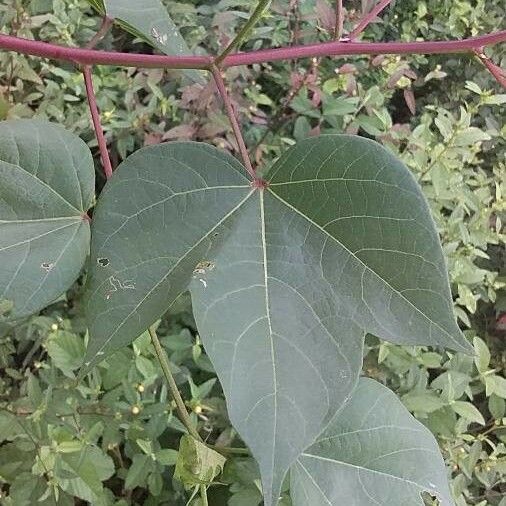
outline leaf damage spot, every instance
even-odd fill
[[[135,289],[135,283],[132,282],[134,281],[128,280],[123,281],[111,275],[108,279],[111,287],[104,297],[108,300],[111,298],[112,294],[120,290],[126,290],[131,289],[131,290]]]
[[[194,270],[193,272],[193,276],[194,278],[198,276],[199,275],[204,275],[215,268],[215,264],[211,261],[203,260],[196,265]]]
[[[44,270],[49,273],[54,267],[54,263],[48,262],[43,262],[40,267]]]
[[[151,34],[156,41],[160,44],[162,45],[166,45],[168,39],[168,35],[159,33],[156,27],[152,27]]]
[[[207,281],[201,277],[206,275],[207,273],[215,268],[215,264],[211,261],[203,260],[196,265],[193,274],[193,279],[198,279],[201,284],[207,289]]]
[[[108,266],[110,262],[108,258],[98,258],[97,260],[97,264],[103,267],[107,267]]]

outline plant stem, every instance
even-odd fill
[[[168,358],[158,338],[155,328],[152,325],[148,330],[159,362],[169,387],[170,391],[175,402],[178,414],[181,421],[186,428],[189,434],[202,443],[202,439],[194,426],[190,418],[187,410],[176,383],[170,369]]]
[[[497,81],[502,87],[506,89],[506,72],[500,67],[494,64],[490,58],[484,53],[482,49],[474,51],[479,60],[483,63],[490,73]]]
[[[108,151],[107,146],[100,119],[100,116],[93,87],[91,67],[86,64],[83,68],[83,73],[87,97],[88,103],[97,140],[106,179],[109,179],[112,175],[112,167]]]
[[[506,41],[506,30],[485,35],[461,40],[447,41],[387,42],[380,43],[372,42],[331,42],[246,52],[227,56],[221,64],[222,68],[283,60],[313,57],[388,54],[419,54],[460,53],[473,52],[481,48]],[[17,52],[23,54],[65,61],[83,65],[111,65],[131,67],[152,68],[199,69],[210,70],[214,60],[209,56],[176,56],[135,54],[66,47],[7,35],[0,35],[0,48]]]
[[[375,6],[369,13],[364,16],[358,24],[352,31],[349,35],[349,39],[353,41],[372,21],[376,18],[378,14],[392,2],[392,0],[380,0]]]
[[[227,91],[225,85],[220,69],[217,66],[213,65],[211,69],[219,92],[221,96],[225,106],[229,120],[236,138],[241,156],[246,169],[255,181],[257,179],[255,171],[251,163],[249,156],[242,134],[234,109]]]
[[[343,33],[344,13],[343,8],[343,4],[342,0],[336,0],[336,14],[334,34],[334,40],[339,41],[341,38]]]
[[[200,485],[200,493],[203,505],[204,506],[208,506],[208,502],[207,495],[206,486],[204,485]]]
[[[219,453],[226,455],[228,454],[247,455],[251,455],[250,451],[246,448],[242,448],[224,447],[219,446],[210,444],[207,444],[208,447],[214,450]]]
[[[231,55],[224,60],[222,67],[229,67],[241,65],[247,65],[291,59],[309,58],[316,57],[387,54],[412,54],[467,53],[472,52],[481,45],[490,45],[506,41],[506,30],[489,35],[456,41],[385,42],[341,42],[337,41],[283,48],[261,50]]]
[[[102,20],[102,24],[97,32],[85,47],[88,49],[94,48],[105,36],[109,31],[113,24],[114,20],[106,16],[104,16]]]
[[[254,26],[261,17],[269,5],[271,0],[259,0],[258,4],[254,11],[250,17],[232,41],[228,45],[225,49],[215,60],[215,65],[219,67],[227,55],[229,55],[234,49],[239,47],[242,42],[248,35]]]

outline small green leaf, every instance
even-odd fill
[[[84,358],[85,350],[83,339],[73,333],[66,331],[58,330],[55,334],[51,336],[47,343],[47,351],[53,362],[67,377],[74,377],[73,371],[80,367]]]
[[[436,440],[429,430],[411,416],[392,392],[380,384],[370,379],[362,378],[349,401],[314,444],[305,451],[291,470],[291,493],[293,506],[323,505],[330,506],[352,505],[357,506],[386,505],[390,506],[423,505],[421,493],[425,491],[437,496],[442,506],[453,506],[445,468]]]
[[[485,377],[485,381],[486,385],[487,395],[494,394],[501,398],[506,399],[506,378],[496,375],[489,375]]]
[[[183,483],[189,490],[197,485],[209,485],[222,473],[224,465],[226,461],[225,457],[189,435],[183,435],[181,439],[174,477]]]
[[[474,405],[469,402],[463,401],[454,401],[451,405],[452,409],[459,415],[468,421],[477,423],[485,426],[485,421],[483,416],[480,412]]]
[[[69,493],[93,504],[102,495],[103,489],[102,482],[106,480],[112,476],[114,472],[114,465],[112,459],[99,448],[92,446],[86,446],[80,451],[67,453],[63,453],[57,461],[55,468],[55,474],[62,489]]]
[[[59,453],[71,453],[81,451],[83,447],[83,443],[81,441],[75,440],[73,441],[64,441],[58,444],[56,448]]]
[[[136,442],[145,454],[150,456],[153,453],[151,441],[147,440],[137,439]]]
[[[139,486],[144,486],[149,474],[154,468],[154,461],[150,456],[143,454],[136,454],[133,458],[131,466],[128,470],[125,482],[125,487],[127,490],[131,490]]]
[[[504,399],[494,394],[489,397],[488,404],[488,408],[491,414],[495,420],[499,420],[505,416],[506,410],[506,403]]]
[[[418,413],[430,413],[439,409],[443,407],[445,404],[437,395],[430,393],[409,393],[402,398],[402,400],[407,409],[410,411]]]
[[[73,134],[52,123],[31,120],[0,121],[0,246],[0,299],[12,303],[9,319],[17,319],[35,313],[49,304],[69,288],[79,274],[88,253],[90,229],[86,213],[92,203],[94,192],[94,167],[91,154],[85,143]]]
[[[476,336],[473,340],[473,344],[476,354],[474,360],[476,367],[480,373],[485,372],[488,368],[490,361],[490,352],[486,343],[480,338]]]
[[[163,449],[158,451],[154,453],[156,461],[163,465],[168,466],[173,466],[176,464],[178,456],[178,451],[171,449]]]

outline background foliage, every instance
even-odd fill
[[[267,166],[289,145],[313,133],[358,133],[378,140],[397,152],[418,178],[430,202],[447,257],[458,320],[477,350],[476,359],[436,349],[394,346],[369,337],[363,373],[391,387],[409,408],[438,438],[451,475],[452,489],[457,505],[506,505],[505,346],[506,313],[504,231],[506,204],[504,120],[506,97],[478,61],[469,56],[382,56],[299,61],[230,69],[226,75],[245,126],[246,140],[258,165]],[[146,334],[96,368],[84,383],[76,384],[75,373],[82,362],[86,337],[80,299],[82,279],[59,301],[15,328],[0,327],[0,501],[5,505],[73,504],[85,501],[95,505],[186,504],[190,496],[173,477],[181,428],[163,382],[149,338]],[[141,146],[176,139],[202,140],[234,151],[235,141],[213,85],[195,84],[179,71],[96,68],[94,77],[97,96],[114,164]],[[0,54],[0,119],[38,117],[60,122],[96,148],[88,114],[82,77],[74,67],[4,52]],[[215,443],[238,446],[238,440],[228,421],[222,392],[199,340],[186,298],[161,321],[159,331],[190,409]],[[505,13],[501,0],[398,1],[364,35],[372,40],[450,39],[498,30]],[[0,6],[0,29],[5,33],[70,45],[85,45],[100,23],[85,0],[6,0]],[[331,3],[324,0],[276,0],[245,46],[253,49],[329,38],[334,20]],[[216,53],[248,15],[241,0],[165,2],[190,47],[198,53]],[[229,456],[221,481],[231,487],[215,486],[209,491],[211,505],[250,506],[261,504],[258,474],[253,461],[244,455]],[[143,42],[115,28],[100,47],[126,51],[151,51]],[[350,26],[371,2],[345,1]],[[499,46],[490,55],[504,67],[506,55]],[[96,156],[98,187],[105,182]]]

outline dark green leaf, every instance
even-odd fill
[[[363,378],[360,382],[351,399],[315,443],[303,453],[291,471],[291,493],[294,506],[320,505],[335,506],[347,505],[366,506],[377,504],[392,506],[423,505],[421,493],[427,491],[438,497],[442,506],[453,505],[447,481],[446,470],[435,439],[428,429],[411,416],[392,392],[377,382]]]
[[[156,461],[163,465],[168,466],[172,466],[176,464],[178,455],[178,451],[171,449],[163,449],[155,452],[155,457]]]
[[[105,353],[128,343],[159,318],[177,296],[190,286],[198,330],[224,388],[231,420],[260,463],[266,506],[276,502],[287,469],[325,426],[350,395],[361,367],[363,335],[368,332],[396,343],[442,345],[462,351],[472,350],[455,323],[443,254],[427,205],[410,172],[391,154],[376,143],[354,136],[325,136],[304,140],[287,152],[271,169],[268,190],[251,189],[236,160],[205,145],[174,143],[145,148],[125,161],[108,183],[95,212],[87,312],[90,326],[89,367]]]
[[[114,465],[112,459],[99,448],[92,446],[86,446],[81,451],[62,454],[55,471],[59,483],[63,490],[84,500],[93,503],[101,496],[103,488],[102,482],[106,480],[112,476],[114,472]]]
[[[73,134],[54,124],[40,121],[26,120],[0,122],[0,300],[13,302],[13,306],[8,315],[13,320],[36,312],[55,300],[75,281],[88,254],[90,230],[85,214],[92,203],[94,192],[94,168],[91,154],[85,143]]]
[[[131,490],[138,486],[145,486],[148,474],[153,470],[153,465],[154,461],[150,456],[143,454],[137,454],[133,457],[133,461],[128,471],[125,482],[125,488]]]
[[[73,371],[79,368],[82,364],[85,352],[85,347],[82,338],[70,332],[58,330],[55,334],[51,336],[47,344],[47,350],[55,365],[64,372],[64,374],[70,377],[74,377]]]

